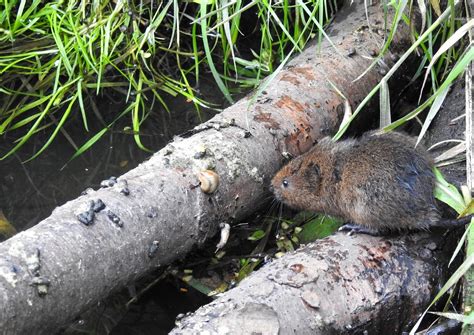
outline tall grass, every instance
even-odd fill
[[[336,5],[329,0],[312,0],[296,5],[290,0],[280,1],[256,0],[250,1],[226,0],[185,2],[176,0],[160,1],[42,1],[6,0],[0,3],[0,92],[2,96],[0,103],[0,135],[13,131],[18,138],[7,152],[0,153],[0,160],[12,154],[39,132],[47,132],[48,138],[30,159],[35,158],[47,148],[67,121],[74,117],[82,123],[85,132],[89,131],[93,112],[89,106],[92,100],[110,93],[123,95],[127,106],[111,118],[106,118],[102,131],[91,135],[90,140],[77,149],[76,155],[88,149],[119,119],[126,119],[133,132],[137,145],[146,150],[140,139],[140,128],[149,115],[152,106],[157,102],[166,108],[165,95],[183,96],[194,105],[198,113],[201,107],[209,107],[198,95],[200,75],[210,71],[221,92],[229,103],[233,102],[233,94],[237,89],[254,87],[278,66],[292,48],[301,50],[309,38],[315,35],[321,37],[321,28],[329,19]],[[240,41],[250,36],[253,42],[245,44]]]
[[[424,76],[424,84],[429,76],[431,80],[431,87],[424,102],[417,106],[413,111],[384,127],[386,131],[392,130],[412,119],[431,106],[429,116],[426,120],[420,133],[418,141],[420,141],[434,117],[439,110],[450,86],[466,69],[468,65],[474,58],[474,52],[473,47],[466,38],[467,32],[472,28],[474,21],[465,17],[461,0],[448,0],[448,7],[442,12],[438,0],[422,1],[392,0],[388,3],[396,12],[391,31],[384,46],[372,65],[376,64],[385,54],[392,39],[394,30],[402,20],[413,26],[412,17],[407,16],[405,8],[417,7],[423,18],[422,22],[423,31],[413,31],[413,43],[388,72],[379,83],[357,107],[350,118],[340,126],[338,133],[334,136],[336,140],[340,138],[370,99],[379,93],[381,101],[390,100],[386,98],[388,93],[381,90],[382,84],[387,82],[406,60],[411,55],[417,51],[420,55],[420,67],[413,78],[412,82]],[[381,106],[383,112],[390,113],[390,106]],[[384,119],[392,119],[392,115],[385,115]],[[424,66],[430,63],[423,74]],[[420,94],[420,101],[423,96],[423,88]],[[435,46],[441,46],[437,51]]]

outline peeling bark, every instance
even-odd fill
[[[266,190],[269,181],[282,162],[282,153],[287,152],[296,155],[306,151],[321,137],[334,133],[342,117],[344,101],[327,82],[329,77],[354,107],[363,99],[382,77],[382,70],[377,66],[359,81],[352,83],[371,63],[370,55],[382,45],[384,13],[377,5],[369,8],[372,31],[367,27],[363,1],[355,1],[354,5],[344,8],[328,33],[342,55],[337,54],[327,42],[311,46],[289,63],[288,68],[279,74],[252,106],[248,96],[208,122],[183,135],[135,169],[120,177],[115,185],[90,192],[55,209],[52,215],[34,227],[0,244],[0,328],[4,334],[19,333],[46,333],[65,325],[81,312],[111,292],[135,280],[151,270],[182,257],[217,231],[219,223],[239,221],[255,210],[255,204],[261,203],[268,194]],[[216,191],[210,194],[203,193],[198,185],[197,173],[210,168],[220,176],[220,182]],[[398,31],[392,50],[404,50],[410,42],[407,26]],[[389,52],[383,62],[390,66],[397,55]],[[96,207],[100,198],[107,207],[100,211]]]

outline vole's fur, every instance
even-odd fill
[[[325,213],[339,217],[355,225],[347,225],[354,230],[366,233],[378,234],[396,230],[428,229],[433,226],[446,226],[446,224],[438,224],[441,218],[435,204],[433,193],[435,178],[433,172],[433,162],[426,150],[419,146],[415,149],[415,140],[411,136],[396,132],[385,133],[369,132],[360,138],[337,142],[333,142],[330,138],[324,138],[308,152],[294,159],[280,170],[272,180],[272,187],[277,199],[296,209]]]

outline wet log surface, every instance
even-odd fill
[[[403,331],[408,331],[446,279],[448,262],[455,243],[455,234],[411,234],[406,236],[378,237],[363,235],[349,236],[341,232],[310,244],[267,265],[247,278],[237,287],[227,292],[213,302],[200,308],[197,312],[181,320],[171,334],[370,334],[399,334]]]

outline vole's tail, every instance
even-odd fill
[[[463,227],[470,222],[473,216],[472,214],[467,216],[466,216],[456,219],[440,219],[439,221],[435,222],[430,225],[432,227],[438,227],[442,228],[455,229]]]

